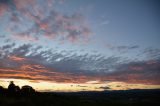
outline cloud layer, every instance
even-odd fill
[[[102,83],[108,81],[118,81],[132,83],[155,84],[160,84],[159,79],[160,59],[149,60],[143,61],[129,61],[129,62],[119,57],[112,56],[108,57],[104,57],[104,56],[99,54],[89,55],[90,54],[79,55],[73,52],[73,53],[65,51],[66,53],[58,52],[55,50],[45,50],[41,48],[43,47],[37,47],[27,44],[26,44],[16,47],[15,44],[7,44],[9,45],[5,45],[0,48],[1,53],[0,58],[0,77],[3,78],[14,78],[21,79],[40,80],[44,80],[56,82],[69,83],[86,83],[90,81],[98,81],[98,83]]]

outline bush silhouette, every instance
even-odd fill
[[[35,91],[31,86],[27,85],[23,86],[22,86],[21,90],[22,94],[31,94],[35,93]]]
[[[20,92],[20,87],[19,86],[15,86],[15,92]]]

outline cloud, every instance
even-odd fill
[[[96,89],[100,89],[107,90],[112,89],[110,87],[106,86],[102,86]]]
[[[38,81],[39,80],[43,80],[56,82],[71,83],[86,83],[99,84],[108,81],[114,81],[131,83],[148,84],[160,84],[159,79],[160,60],[158,58],[153,60],[139,61],[126,61],[123,59],[119,57],[112,56],[108,57],[104,57],[103,55],[99,54],[87,54],[79,55],[73,52],[67,52],[63,55],[62,52],[56,52],[56,50],[52,50],[50,49],[46,50],[41,47],[37,47],[27,44],[16,46],[13,44],[8,44],[1,47],[0,46],[0,51],[3,52],[3,55],[0,55],[0,77],[6,78],[29,79]]]
[[[24,58],[16,56],[10,56],[9,59],[15,61],[20,61],[18,62],[24,61],[27,59],[25,58]]]
[[[47,2],[44,0],[40,1],[36,0],[6,0],[2,0],[0,3],[1,6],[0,11],[1,15],[3,12],[7,10],[10,15],[6,16],[10,18],[10,22],[8,23],[12,24],[6,29],[10,30],[11,35],[17,39],[25,41],[35,41],[40,40],[40,38],[44,37],[47,39],[51,39],[51,40],[55,39],[59,41],[68,41],[73,43],[78,42],[84,42],[88,41],[89,35],[91,35],[91,29],[84,15],[78,12],[76,12],[72,14],[68,14],[62,13],[56,10],[54,5],[58,2],[62,2],[61,1],[53,0],[48,0]],[[10,9],[5,9],[8,8]]]
[[[81,88],[88,87],[88,86],[81,85],[77,85],[77,87],[83,87]]]
[[[0,35],[0,38],[5,38],[5,35]]]
[[[100,26],[104,26],[109,24],[111,22],[108,20],[106,20],[102,22],[101,21]]]
[[[115,50],[121,52],[128,51],[129,50],[133,50],[139,48],[139,46],[137,45],[129,45],[131,46],[119,45],[121,46],[113,45],[108,43],[104,45],[106,46],[106,47],[111,50]]]
[[[23,46],[16,47],[8,46],[7,48],[3,48],[7,46],[4,46],[0,49],[3,50],[5,52],[4,50],[11,49],[13,50],[5,54],[5,56],[1,57],[0,60],[1,60],[0,65],[0,77],[7,78],[15,78],[22,79],[41,80],[51,80],[57,82],[67,82],[65,83],[75,82],[79,83],[82,82],[86,82],[89,78],[90,80],[91,76],[90,77],[84,76],[86,75],[80,74],[78,75],[70,71],[66,70],[64,70],[65,68],[68,69],[72,69],[72,66],[64,66],[64,68],[56,67],[56,65],[55,60],[49,61],[46,60],[49,58],[53,59],[52,57],[48,57],[48,58],[45,57],[50,51],[41,52],[38,54],[34,54],[34,53],[27,56],[25,55],[27,54],[33,49],[31,45],[21,45]],[[56,54],[53,54],[53,56],[56,56]],[[46,55],[45,54],[46,52]],[[56,57],[55,58],[56,60]]]
[[[17,40],[18,38],[18,40],[27,41],[37,42],[39,40],[38,37],[34,37],[27,35],[19,34],[21,35],[14,35],[13,39]]]
[[[159,78],[160,60],[156,60],[153,62],[152,63],[149,59],[149,61],[142,61],[130,62],[126,64],[123,64],[118,67],[117,66],[117,70],[120,70],[113,73],[106,75],[106,79],[113,81],[113,80],[115,81],[119,81],[131,83],[135,83],[152,84],[160,84],[159,80],[160,80]]]
[[[13,1],[14,0],[0,0],[0,16],[3,16],[6,12],[11,10],[11,8],[12,10],[14,6]]]
[[[158,59],[156,58],[160,59],[160,49],[156,48],[148,47],[150,48],[147,48],[144,50],[143,51],[139,56],[145,55],[149,58],[147,59]]]
[[[11,43],[13,44],[7,44],[1,47],[3,48],[0,49],[4,50],[9,49],[15,46],[15,43]]]
[[[1,4],[0,5],[0,17],[2,17],[6,11],[7,7],[5,5]]]

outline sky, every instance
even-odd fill
[[[6,88],[11,80],[20,86],[26,85],[30,85],[39,91],[72,91],[92,91],[115,90],[140,89],[160,89],[160,48],[159,44],[160,40],[160,0],[0,0],[0,85]]]

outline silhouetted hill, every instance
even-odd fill
[[[31,95],[16,97],[0,96],[0,106],[137,106],[141,105],[141,106],[145,105],[155,106],[160,105],[160,89],[151,89],[149,90],[128,90],[112,91],[94,92],[67,92],[69,93],[63,92],[37,92]]]

